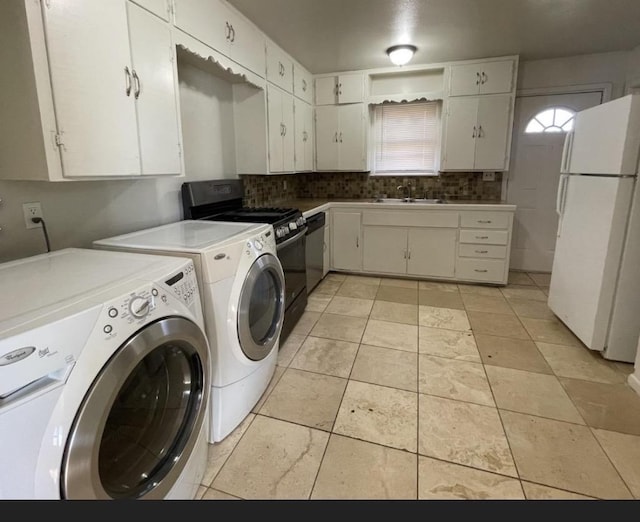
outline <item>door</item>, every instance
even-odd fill
[[[561,215],[551,280],[548,303],[553,312],[576,334],[586,346],[594,350],[603,350],[607,335],[629,211],[635,180],[631,178],[620,178],[597,176],[569,175],[559,203]]]
[[[43,6],[49,64],[58,130],[62,143],[60,147],[64,177],[93,176],[127,176],[140,174],[140,164],[129,38],[125,1],[74,2],[71,17],[68,2],[50,2]]]
[[[322,171],[335,171],[339,169],[339,147],[338,138],[339,116],[339,106],[326,105],[328,106],[316,107],[315,112],[316,117],[315,128],[316,152],[316,169]]]
[[[174,50],[171,39],[171,33],[168,25],[135,4],[128,3],[128,12],[134,85],[133,94],[136,104],[142,171],[142,175],[179,174],[181,170],[180,143],[176,85],[176,74],[174,64]]]
[[[339,133],[338,137],[339,145],[339,170],[354,171],[359,171],[364,170],[365,166],[364,135],[364,104],[352,104],[338,106],[339,114]]]
[[[149,11],[160,17],[165,21],[169,21],[169,14],[170,10],[169,5],[169,0],[131,0],[135,3],[143,7]]]
[[[488,62],[477,65],[480,72],[480,77],[479,94],[490,94],[507,93],[511,92],[513,84],[513,70],[515,62],[512,60]]]
[[[517,206],[514,220],[510,263],[511,269],[550,272],[552,268],[558,222],[555,206],[564,139],[570,125],[560,119],[555,123],[564,125],[566,130],[557,132],[543,131],[554,126],[554,113],[545,112],[558,107],[573,113],[601,103],[601,92],[519,97],[516,100],[510,167],[508,174],[506,201]],[[540,123],[535,116],[542,118]]]
[[[451,66],[449,94],[449,96],[476,95],[479,92],[480,80],[480,71],[483,64],[473,63],[474,64],[457,65]]]
[[[337,80],[335,76],[331,76],[327,77],[315,78],[315,105],[334,105],[337,101],[336,97],[337,89]]]
[[[241,65],[254,72],[264,78],[266,68],[265,41],[262,33],[233,12],[228,10],[228,18],[229,28],[225,27],[225,31],[228,31],[229,36],[227,40],[227,55]]]
[[[226,54],[226,47],[230,36],[229,11],[220,0],[174,0],[175,25],[191,36],[203,42],[219,52]]]
[[[271,85],[268,85],[267,100],[268,122],[269,158],[269,168],[270,172],[282,172],[284,168],[284,125],[282,117],[283,113],[283,92]]]
[[[332,263],[332,268],[336,269],[353,270],[361,270],[362,266],[361,245],[361,212],[338,211],[332,212],[332,243],[331,247]]]
[[[360,103],[364,101],[364,82],[363,75],[359,74],[351,74],[347,75],[339,75],[337,87],[338,93],[338,103],[343,104],[356,103]]]
[[[297,173],[305,170],[305,161],[306,157],[305,152],[305,142],[306,126],[305,122],[306,118],[306,108],[304,103],[295,98],[294,102],[295,124],[295,137],[294,141],[295,155],[295,169]]]
[[[61,493],[63,499],[163,499],[173,486],[185,467],[205,422],[210,384],[209,348],[204,332],[194,323],[182,317],[169,317],[150,323],[130,338],[112,357],[93,382],[71,426],[62,464]]]
[[[506,95],[478,97],[477,126],[474,168],[478,170],[499,171],[505,168],[507,152],[507,141],[509,130],[511,103],[511,96]]]
[[[367,271],[395,274],[406,274],[407,268],[407,229],[398,227],[372,226],[365,226],[363,229],[363,269]]]
[[[445,143],[445,149],[443,161],[443,168],[450,170],[473,170],[474,166],[477,129],[477,115],[478,101],[477,97],[459,97],[455,98],[449,98],[446,119],[446,127],[444,139]]]
[[[285,93],[281,93],[282,103],[282,118],[283,128],[282,151],[283,157],[282,170],[285,172],[293,172],[295,169],[294,161],[295,153],[295,133],[294,110],[294,98],[292,95]]]
[[[302,106],[304,114],[304,125],[305,129],[304,134],[304,154],[305,158],[304,163],[303,170],[308,171],[313,171],[314,166],[313,155],[314,132],[313,127],[313,109],[311,105],[305,103]]]
[[[256,361],[264,359],[276,345],[281,332],[285,307],[285,281],[282,266],[277,257],[271,254],[264,254],[253,263],[247,274],[240,293],[237,318],[237,327],[240,346],[244,354],[250,359]]]

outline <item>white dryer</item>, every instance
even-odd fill
[[[190,259],[81,249],[65,249],[0,265],[0,499],[194,499],[207,463],[207,418],[210,360],[194,266]]]
[[[95,248],[169,255],[190,256],[194,262],[199,281],[204,309],[204,322],[212,353],[212,377],[210,442],[220,442],[246,417],[265,391],[275,370],[285,307],[285,280],[281,264],[277,256],[274,231],[271,224],[216,222],[197,220],[186,220],[94,242]]]

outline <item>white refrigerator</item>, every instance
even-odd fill
[[[557,317],[590,349],[602,352],[603,357],[613,360],[634,363],[640,334],[640,197],[637,180],[640,149],[640,95],[631,95],[579,112],[576,116],[573,130],[566,135],[556,209],[559,215],[559,221],[549,294],[548,305]]]

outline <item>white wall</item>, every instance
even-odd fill
[[[634,92],[635,93],[640,93],[640,45],[628,53],[626,82],[626,87],[625,92],[628,93]]]
[[[26,229],[23,218],[22,203],[36,201],[41,203],[53,250],[69,247],[89,248],[94,240],[176,221],[182,219],[180,188],[184,181],[236,177],[232,95],[231,84],[197,68],[190,64],[179,64],[180,96],[186,174],[184,178],[141,179],[137,180],[48,182],[16,181],[0,181],[0,263],[46,252],[42,229]]]
[[[560,87],[599,83],[612,83],[612,99],[619,97],[624,94],[624,90],[627,74],[629,52],[611,52],[552,59],[527,61],[520,61],[518,75],[518,89],[529,89],[549,87]]]

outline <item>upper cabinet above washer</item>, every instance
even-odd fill
[[[279,47],[269,40],[266,40],[266,79],[289,93],[293,93],[294,88],[293,77],[293,62],[287,53],[286,53]]]
[[[260,31],[220,0],[174,0],[175,4],[174,24],[178,28],[253,72],[261,77],[265,76],[265,37]]]
[[[454,96],[509,93],[513,90],[514,82],[515,60],[505,60],[501,61],[482,61],[468,64],[452,65],[451,70],[449,89],[448,96]]]
[[[365,90],[365,77],[363,73],[354,73],[350,74],[342,74],[335,76],[318,76],[315,80],[315,101],[316,105],[326,105],[356,103],[360,103],[364,102]]]
[[[294,83],[293,92],[296,97],[310,104],[313,104],[313,77],[308,71],[296,63],[294,61],[293,68],[293,73]]]

